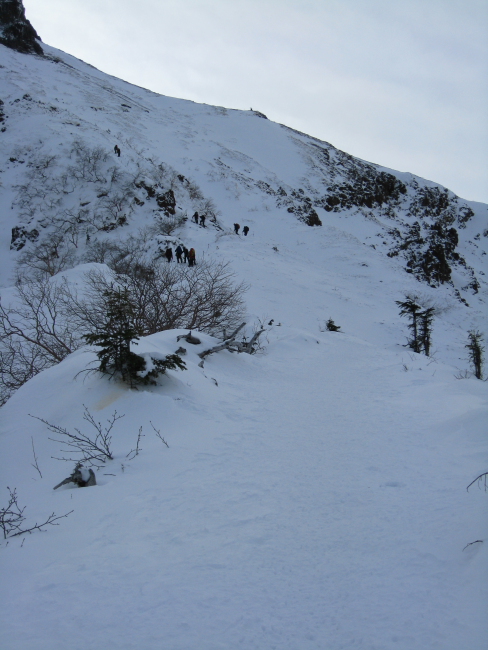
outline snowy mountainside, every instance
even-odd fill
[[[110,230],[150,224],[166,206],[163,198],[169,190],[175,193],[175,211],[189,216],[193,210],[220,212],[226,225],[234,219],[247,219],[256,211],[270,212],[290,223],[290,214],[312,226],[336,224],[393,257],[420,279],[433,285],[452,280],[460,298],[467,300],[481,289],[486,293],[486,278],[483,273],[488,238],[486,206],[464,202],[446,189],[408,174],[399,174],[349,156],[330,145],[267,120],[260,113],[229,110],[155,95],[103,74],[65,54],[46,48],[46,57],[26,57],[3,48],[6,59],[3,74],[4,120],[2,174],[4,201],[12,207],[9,220],[3,227],[11,229],[11,250],[18,251],[28,243],[39,242],[53,229],[67,232],[74,253],[80,257],[86,236],[96,237]],[[112,152],[117,142],[123,152],[121,159]],[[10,253],[10,269],[17,255]]]
[[[185,371],[168,371],[156,385],[133,390],[94,372],[95,352],[84,346],[25,383],[1,408],[0,508],[14,487],[28,523],[43,522],[54,511],[60,526],[2,541],[2,645],[6,650],[137,649],[379,650],[483,649],[487,646],[487,495],[481,490],[464,487],[486,468],[487,384],[468,373],[467,330],[487,331],[487,206],[465,201],[432,182],[355,159],[328,144],[268,120],[257,111],[238,111],[160,96],[116,79],[44,44],[44,56],[25,56],[1,46],[1,289],[2,303],[15,300],[12,284],[16,269],[30,270],[37,261],[50,265],[53,283],[64,276],[72,286],[82,287],[85,270],[102,264],[106,245],[144,232],[146,251],[155,255],[180,242],[196,248],[198,260],[229,260],[238,278],[250,285],[246,297],[248,337],[255,322],[265,323],[262,355],[215,353],[202,363],[198,353],[219,342],[207,333],[196,332],[202,344],[187,347]],[[97,486],[52,488],[72,471],[72,464],[58,460],[64,448],[41,419],[71,431],[91,431],[83,417],[85,406],[104,426],[114,412],[124,417],[113,426],[113,459],[96,469]],[[431,358],[406,349],[407,326],[395,303],[407,294],[417,294],[424,304],[436,306]],[[143,355],[175,353],[184,330],[168,330],[140,339],[134,350]],[[191,221],[194,210],[207,215],[205,228]],[[251,227],[247,237],[233,233],[234,222]],[[341,332],[326,331],[326,319],[333,318]],[[140,454],[133,455],[141,431]]]

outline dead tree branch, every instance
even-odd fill
[[[165,439],[163,437],[160,432],[160,430],[156,429],[152,422],[150,420],[150,423],[157,436],[163,443],[168,449],[169,447],[169,446]]]
[[[247,323],[244,322],[227,338],[220,344],[202,352],[198,356],[203,360],[209,355],[220,351],[226,349],[231,352],[235,352],[252,354],[254,350],[254,347],[260,336],[266,329],[261,328],[255,332],[248,343],[245,339],[242,341],[236,341],[236,337],[239,332]],[[224,336],[226,335],[224,330]]]
[[[32,447],[34,459],[34,463],[31,463],[31,464],[38,472],[41,478],[43,478],[42,475],[42,474],[38,465],[38,459],[36,455],[34,444],[33,437],[31,436]]]
[[[477,482],[481,482],[483,478],[484,480],[484,485],[485,491],[486,491],[488,487],[487,482],[488,476],[488,472],[484,472],[474,479],[467,487],[467,491],[469,491],[469,489],[472,485]]]

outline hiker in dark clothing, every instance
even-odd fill
[[[246,237],[249,231],[249,227],[246,225],[243,229],[243,233]]]
[[[165,256],[168,262],[168,263],[172,261],[173,257],[173,252],[171,248],[169,247],[168,247],[165,252]]]
[[[240,225],[238,223],[234,223],[234,226],[235,234],[239,234]]]
[[[200,225],[204,227],[205,227],[205,219],[206,219],[205,215],[201,215],[200,218]]]
[[[114,151],[117,155],[119,158],[121,154],[121,151],[117,144],[114,147]]]
[[[184,246],[183,247],[183,251],[184,261],[185,263],[188,262],[188,257],[189,253],[188,249]]]
[[[179,244],[175,251],[177,263],[182,263],[183,248]]]
[[[193,218],[194,222],[198,225],[199,216],[198,212],[195,212],[192,218]]]
[[[194,248],[191,248],[188,253],[189,266],[191,267],[195,265],[195,257],[196,257]]]

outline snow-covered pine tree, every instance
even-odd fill
[[[409,318],[410,322],[408,326],[411,332],[411,338],[407,340],[407,346],[411,348],[414,352],[421,353],[421,340],[419,334],[419,315],[421,311],[421,306],[418,304],[416,296],[406,296],[406,301],[395,301],[400,308],[400,316],[405,316]]]
[[[435,313],[435,307],[429,307],[423,311],[418,314],[419,324],[419,332],[420,346],[423,350],[426,356],[430,356],[430,352],[432,328],[432,323]]]
[[[136,343],[139,337],[134,325],[134,313],[127,288],[112,288],[104,292],[107,317],[104,323],[102,323],[97,332],[83,335],[88,344],[101,347],[97,354],[100,361],[99,371],[110,376],[118,376],[132,387],[137,380],[138,373],[144,370],[146,365],[144,359],[130,350],[130,343]]]
[[[90,344],[101,348],[97,353],[100,363],[98,370],[103,373],[119,377],[133,388],[137,384],[154,384],[157,377],[170,369],[186,370],[186,365],[178,354],[167,355],[164,359],[156,359],[151,357],[152,368],[148,369],[145,359],[131,351],[130,345],[137,342],[139,335],[134,323],[134,309],[128,288],[111,288],[104,291],[107,318],[96,333],[85,334],[83,338]]]

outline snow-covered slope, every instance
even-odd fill
[[[409,271],[432,284],[451,279],[466,300],[487,284],[482,272],[487,245],[487,206],[463,201],[445,189],[409,174],[401,174],[355,159],[328,144],[266,120],[260,113],[230,110],[159,96],[108,76],[79,61],[45,46],[46,57],[24,56],[3,47],[2,90],[4,112],[1,167],[5,205],[13,207],[1,221],[12,238],[2,237],[4,265],[28,242],[41,241],[53,227],[67,231],[78,254],[87,234],[92,237],[125,223],[124,231],[154,221],[154,210],[162,207],[155,199],[171,188],[175,192],[178,209],[183,213],[199,208],[209,212],[208,199],[214,202],[224,227],[245,220],[253,229],[269,225],[276,231],[297,219],[339,229],[397,259],[400,267],[409,261]],[[120,158],[113,153],[115,143],[123,150]],[[76,235],[72,234],[74,218],[79,226]],[[150,198],[146,192],[148,185],[155,194]]]
[[[56,241],[58,259],[70,267],[89,259],[95,243],[128,236],[163,219],[183,219],[170,236],[153,235],[151,251],[176,240],[195,247],[198,259],[229,259],[239,279],[248,283],[248,322],[268,323],[264,355],[214,354],[200,368],[197,353],[214,340],[201,333],[202,345],[188,351],[186,372],[169,372],[159,386],[133,391],[85,370],[94,354],[83,348],[28,382],[2,407],[1,506],[15,487],[29,523],[74,511],[45,532],[2,543],[2,645],[9,650],[87,648],[211,650],[221,648],[457,650],[486,648],[487,542],[464,546],[487,537],[485,492],[464,487],[486,468],[487,384],[472,377],[457,379],[469,366],[466,356],[467,331],[486,328],[487,206],[465,202],[434,183],[357,160],[330,145],[267,120],[259,113],[229,110],[160,96],[113,78],[44,44],[45,57],[24,56],[0,46],[3,123],[1,135],[1,279],[3,300],[10,299],[15,264],[41,244]],[[71,430],[85,430],[84,406],[103,423],[116,411],[125,417],[114,425],[114,460],[97,472],[97,487],[52,490],[73,468],[59,460],[60,446],[37,417]],[[430,358],[405,349],[406,326],[395,303],[408,292],[437,307]],[[141,340],[137,352],[175,352],[178,331],[167,331]],[[208,214],[205,229],[188,220],[195,210]],[[233,234],[234,222],[251,227],[248,237]],[[342,332],[324,332],[324,322],[332,316]],[[132,455],[140,426],[143,433],[140,455]]]

